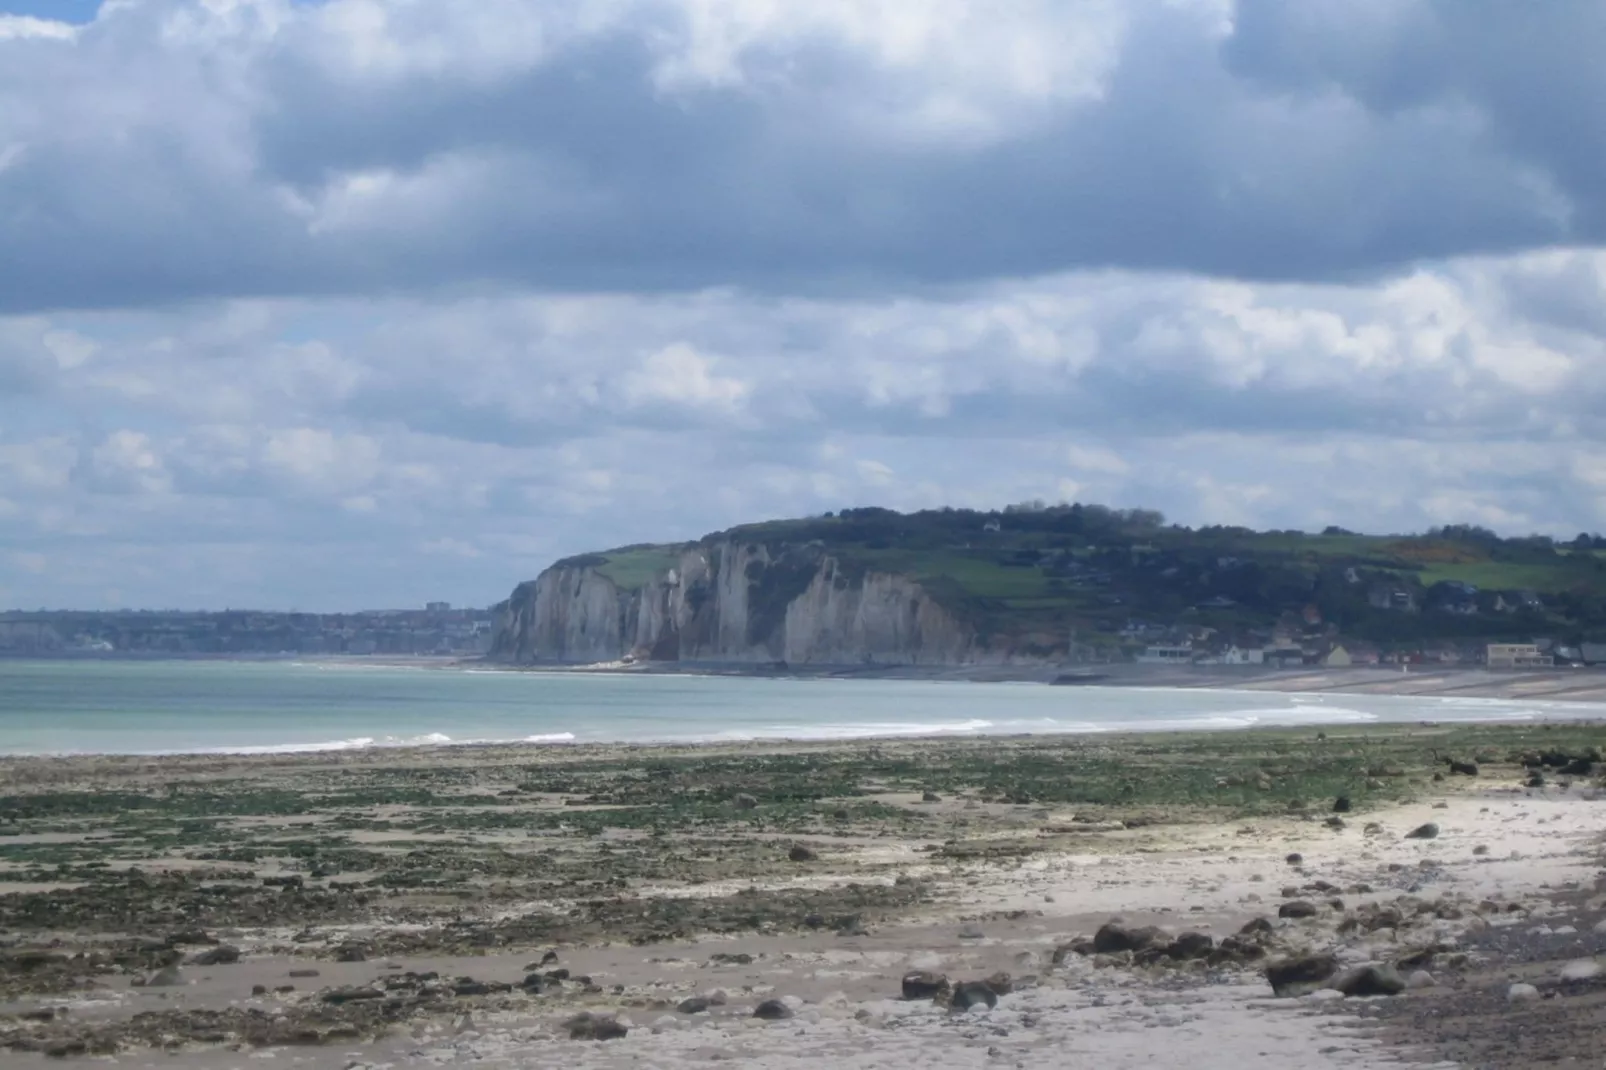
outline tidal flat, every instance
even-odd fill
[[[304,1066],[427,1065],[470,1058],[489,1065],[905,1065],[941,1050],[951,1065],[1154,1065],[1152,1052],[1186,1034],[1212,1050],[1178,1058],[1192,1066],[1367,1065],[1408,1058],[1507,1066],[1494,1046],[1434,1032],[1482,999],[1502,1015],[1575,1013],[1579,1046],[1600,1022],[1606,983],[1581,965],[1604,951],[1602,725],[1568,724],[1357,726],[1205,733],[670,746],[471,746],[246,756],[0,758],[0,1047],[8,1058],[219,1067],[279,1054]],[[1341,970],[1372,965],[1402,980],[1382,1001],[1333,989]],[[1296,998],[1275,999],[1266,966],[1314,958],[1316,976]],[[1507,999],[1513,976],[1536,981],[1533,1003]],[[1558,1059],[1568,1055],[1567,1029],[1550,1026]]]

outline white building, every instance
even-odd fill
[[[1192,663],[1194,654],[1193,649],[1187,646],[1150,645],[1135,660],[1141,664],[1175,664],[1187,665]]]

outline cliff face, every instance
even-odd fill
[[[885,573],[848,571],[821,549],[729,542],[687,548],[672,565],[638,588],[624,590],[595,565],[580,562],[556,565],[515,589],[499,618],[491,656],[505,661],[591,663],[634,658],[665,661],[814,664],[959,664],[992,660],[967,628],[908,577]]]

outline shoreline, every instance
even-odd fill
[[[485,659],[441,658],[403,658],[374,660],[351,658],[298,658],[310,662],[488,672],[808,680],[875,680],[1029,684],[1076,687],[1132,687],[1310,694],[1385,695],[1606,703],[1606,666],[1550,669],[1490,670],[1478,667],[1408,667],[1408,671],[1377,667],[1273,669],[1251,666],[1156,667],[1133,664],[1026,666],[779,666],[723,663],[694,664],[666,662],[522,665]]]

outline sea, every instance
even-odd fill
[[[448,669],[339,662],[262,661],[0,660],[0,754],[17,755],[319,752],[402,746],[524,742],[561,746],[597,742],[675,742],[1093,733],[1420,722],[1489,722],[1606,717],[1606,704],[1430,697],[1286,694],[1259,691],[837,678],[809,679]]]

